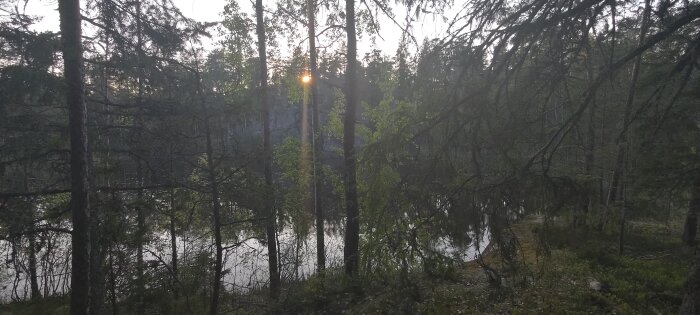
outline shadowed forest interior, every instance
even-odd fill
[[[700,314],[700,260],[697,234],[700,199],[700,0],[235,0],[193,1],[192,12],[214,10],[213,3],[223,3],[217,21],[200,21],[183,13],[183,0],[0,0],[0,314]],[[53,6],[46,13],[30,9],[36,3]]]

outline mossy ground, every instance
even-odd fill
[[[563,222],[554,221],[544,230],[542,220],[531,218],[511,226],[519,242],[518,263],[508,269],[495,250],[483,260],[500,271],[504,278],[499,288],[489,285],[482,269],[474,263],[447,269],[441,276],[419,273],[402,276],[398,274],[359,280],[362,294],[354,295],[340,281],[326,280],[326,287],[321,287],[319,279],[306,282],[303,289],[290,296],[295,301],[285,309],[291,313],[323,313],[317,306],[324,305],[326,313],[370,314],[389,313],[450,314],[676,314],[682,300],[684,282],[694,261],[694,249],[680,243],[680,229],[676,226],[645,222],[632,222],[628,224],[624,255],[618,253],[618,235],[616,231],[602,232],[592,229],[573,229]],[[607,290],[595,291],[588,286],[592,279],[607,284]],[[547,239],[545,247],[542,237]]]

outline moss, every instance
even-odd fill
[[[50,297],[39,299],[33,301],[17,302],[6,305],[0,305],[0,314],[16,314],[39,315],[64,315],[69,313],[68,296],[61,296],[59,297]]]

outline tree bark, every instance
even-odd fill
[[[63,45],[64,73],[66,84],[66,100],[69,111],[69,115],[71,170],[71,207],[73,228],[71,242],[72,249],[71,264],[72,269],[71,280],[70,315],[84,315],[88,313],[89,303],[89,290],[90,284],[89,273],[83,271],[89,270],[90,260],[89,201],[87,138],[87,129],[86,125],[87,115],[86,105],[84,101],[84,86],[82,74],[82,54],[80,0],[59,0],[60,26]]]
[[[144,251],[143,247],[145,231],[145,219],[142,206],[143,200],[143,189],[138,189],[136,204],[137,228],[136,234],[137,236],[137,253],[136,272],[137,276],[136,301],[136,315],[145,315],[145,303],[144,299],[145,291],[144,266],[144,259],[143,255]],[[143,178],[141,161],[137,159],[137,179],[139,183],[138,186],[143,186]]]
[[[109,267],[110,295],[110,299],[112,311],[112,315],[118,315],[118,309],[116,293],[116,275],[114,271],[114,264],[112,248],[110,245],[109,252]]]
[[[143,189],[139,189],[138,194],[136,211],[137,215],[137,287],[136,292],[137,296],[136,315],[145,315],[145,302],[144,298],[145,292],[144,266],[143,255],[144,250],[143,246],[145,234],[145,216],[143,212]],[[137,81],[138,89],[137,108],[139,112],[137,123],[143,131],[143,124],[140,117],[143,112],[144,80],[143,73],[143,48],[142,27],[141,0],[135,0],[136,9],[137,47]],[[137,159],[137,179],[141,188],[143,185],[143,176],[141,161]]]
[[[688,211],[685,220],[682,238],[683,243],[689,246],[693,246],[696,244],[698,219],[698,214],[700,211],[700,178],[696,175],[691,188],[691,198],[689,204]],[[700,159],[700,141],[696,149],[696,154],[699,161]]]
[[[266,50],[266,38],[264,20],[264,13],[262,0],[256,0],[255,4],[256,18],[256,27],[258,52],[260,65],[260,104],[262,108],[263,120],[263,142],[264,176],[268,195],[265,199],[265,212],[267,216],[266,225],[266,233],[268,252],[268,262],[270,282],[270,296],[275,299],[279,296],[280,286],[280,277],[277,260],[276,233],[276,212],[274,206],[274,191],[272,177],[272,152],[270,122],[270,106],[268,96],[268,82]]]
[[[221,288],[221,283],[223,264],[223,252],[221,228],[221,207],[218,181],[214,157],[209,113],[205,102],[201,84],[201,78],[199,72],[196,73],[197,96],[199,97],[201,109],[204,116],[206,145],[206,154],[207,160],[206,167],[212,198],[213,226],[213,231],[215,247],[215,256],[214,275],[212,281],[212,291],[211,302],[209,312],[212,315],[218,314]]]
[[[693,315],[700,314],[700,261],[696,261],[696,265],[693,270],[685,284],[685,293],[682,304],[679,311],[679,315]]]
[[[623,118],[623,130],[618,141],[618,153],[606,204],[606,216],[610,206],[616,201],[618,191],[625,185],[620,183],[622,175],[624,171],[627,140],[626,132],[630,121],[631,110],[634,103],[635,91],[639,75],[639,69],[641,65],[642,54],[640,53],[635,57],[632,69],[632,76]],[[640,30],[640,35],[638,41],[638,46],[642,46],[645,42],[646,35],[648,28],[648,21],[651,10],[650,0],[646,0]],[[625,206],[623,204],[622,215],[621,228],[624,226]],[[621,190],[619,194],[625,194]],[[619,240],[622,242],[622,235]],[[602,225],[605,226],[605,220]]]
[[[319,79],[317,61],[315,25],[315,19],[316,5],[315,0],[307,0],[308,20],[309,53],[311,82],[310,80],[312,114],[313,150],[313,174],[314,204],[316,227],[317,267],[317,273],[322,274],[325,269],[325,244],[324,221],[324,216],[322,204],[322,196],[323,194],[322,183],[319,178],[320,173],[319,169],[322,164],[323,139],[319,120],[318,88],[317,83]]]
[[[90,272],[90,278],[91,282],[90,289],[90,300],[89,313],[92,315],[97,315],[101,314],[104,300],[104,288],[105,284],[104,275],[104,268],[103,264],[104,260],[104,254],[100,223],[98,218],[97,207],[91,207],[90,222],[91,253]],[[93,204],[99,204],[98,200]]]
[[[28,268],[30,280],[30,290],[32,300],[41,298],[37,275],[37,267],[36,250],[35,237],[34,233],[29,233],[31,234],[27,235],[29,243],[28,258]]]
[[[359,262],[359,213],[356,177],[356,163],[354,143],[355,137],[356,110],[358,101],[357,96],[357,46],[356,37],[354,0],[346,0],[346,16],[347,50],[346,89],[345,94],[347,103],[344,121],[344,137],[343,141],[344,155],[344,165],[346,205],[346,225],[344,251],[345,274],[353,276],[357,273]]]
[[[625,158],[625,147],[627,144],[626,130],[629,123],[630,115],[634,101],[636,86],[638,81],[641,63],[642,54],[639,54],[635,59],[633,65],[631,83],[626,103],[623,129],[623,133],[621,134],[620,149],[620,153],[619,154]],[[619,240],[619,253],[621,256],[624,252],[624,236],[627,211],[627,195],[629,194],[623,177],[622,184],[621,195],[623,202],[620,225]],[[645,41],[647,31],[651,12],[651,0],[645,0],[645,4],[640,29],[640,33],[638,41],[638,46],[642,46]],[[619,171],[622,175],[625,171],[623,167],[627,164],[623,159],[622,166]]]
[[[171,241],[171,256],[172,272],[175,284],[173,291],[173,296],[176,301],[179,297],[177,285],[178,281],[178,256],[177,251],[176,224],[174,195],[174,191],[171,187],[170,192],[170,220],[169,225]],[[172,166],[171,168],[171,174],[172,172]]]

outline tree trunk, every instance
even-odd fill
[[[344,251],[344,255],[345,273],[351,276],[355,275],[358,269],[359,257],[359,214],[356,177],[356,163],[354,143],[355,137],[356,110],[358,101],[357,96],[357,48],[355,22],[355,13],[354,0],[346,0],[346,15],[347,49],[346,90],[345,92],[347,104],[344,122],[344,138],[343,142],[344,154],[346,209],[346,225]]]
[[[137,287],[136,292],[137,296],[136,315],[145,315],[145,303],[144,299],[145,291],[144,267],[143,254],[144,249],[143,246],[145,234],[145,217],[143,211],[143,189],[139,189],[138,192],[136,212],[137,212],[137,281]],[[138,89],[137,108],[139,112],[137,123],[142,131],[143,129],[143,124],[140,117],[143,112],[144,80],[143,75],[143,50],[142,27],[141,0],[135,2],[136,7],[137,47],[137,81]],[[137,160],[137,178],[139,187],[143,187],[143,176],[141,161]]]
[[[36,244],[35,243],[36,236],[34,232],[32,232],[27,235],[28,241],[28,269],[30,284],[30,297],[32,300],[41,298],[41,294],[39,288],[37,273]],[[34,229],[35,213],[35,209],[33,204],[29,203],[29,206],[27,210],[29,214],[31,228]],[[24,163],[24,182],[24,191],[29,191],[27,165]]]
[[[700,178],[696,178],[693,182],[691,190],[691,201],[690,199],[687,215],[685,220],[682,238],[683,243],[690,246],[694,246],[696,243],[698,214],[700,211]],[[697,152],[700,148],[700,144],[696,150]],[[699,155],[698,157],[700,158],[700,153],[695,153]]]
[[[66,84],[66,99],[69,111],[69,115],[71,170],[71,199],[72,221],[73,226],[71,242],[72,259],[70,310],[70,314],[77,315],[83,315],[88,313],[89,303],[89,290],[90,284],[89,273],[83,271],[89,270],[90,261],[89,200],[87,138],[87,129],[86,125],[87,115],[86,105],[84,101],[84,86],[82,74],[82,54],[80,0],[59,0],[60,26],[63,45],[64,73]]]
[[[274,206],[274,191],[272,179],[272,152],[270,122],[270,108],[268,96],[268,82],[266,50],[266,41],[263,5],[262,0],[256,0],[255,6],[256,16],[256,27],[258,52],[260,65],[260,99],[263,115],[263,142],[264,176],[268,195],[265,199],[265,212],[267,216],[266,225],[266,233],[268,252],[268,262],[270,282],[270,296],[275,299],[279,296],[280,286],[280,277],[277,260],[276,233],[276,212]]]
[[[144,266],[144,260],[143,255],[144,249],[143,247],[145,231],[145,220],[142,207],[143,199],[143,189],[138,189],[136,204],[137,228],[136,234],[137,236],[137,253],[136,272],[137,276],[136,301],[136,315],[145,315],[145,303],[144,299],[145,291]],[[143,186],[143,178],[141,162],[140,159],[137,163],[137,185],[141,187]]]
[[[212,159],[212,155],[213,155],[209,128],[207,125],[207,165],[210,183],[210,187],[212,194],[214,238],[215,244],[215,265],[213,283],[213,287],[212,300],[209,313],[213,315],[218,314],[218,309],[221,286],[223,256],[223,252],[221,230],[220,204],[216,174]]]
[[[176,301],[179,297],[177,284],[178,282],[178,265],[177,242],[175,225],[175,211],[174,192],[171,187],[170,194],[170,221],[169,225],[171,241],[171,259],[172,271],[175,284],[173,290],[173,296]],[[172,166],[171,168],[171,174],[172,172]]]
[[[700,314],[700,262],[696,262],[696,265],[693,270],[685,284],[685,293],[682,304],[679,311],[679,315],[693,315]]]
[[[202,112],[204,116],[206,145],[206,154],[207,160],[206,167],[212,198],[213,226],[213,231],[215,246],[215,258],[214,275],[212,281],[212,293],[209,313],[212,315],[218,314],[223,263],[223,252],[221,228],[221,206],[218,188],[218,181],[214,157],[211,133],[210,119],[207,107],[205,103],[203,91],[201,85],[201,78],[199,72],[196,73],[197,87],[196,92],[200,99],[200,104]]]
[[[584,171],[586,176],[589,177],[593,175],[593,166],[595,158],[595,147],[596,143],[595,139],[596,135],[595,128],[596,99],[594,98],[591,102],[591,106],[589,110],[589,117],[586,135],[587,141],[584,147]],[[592,180],[590,178],[586,180],[584,190],[585,188],[585,195],[581,198],[580,211],[582,217],[578,223],[585,225],[590,214],[594,199],[592,197],[596,188]],[[586,44],[586,69],[587,79],[590,81],[594,80],[593,67],[593,62],[591,59],[591,53],[592,55],[590,44],[587,39]],[[586,26],[586,39],[589,35],[590,28]]]
[[[104,288],[105,284],[104,275],[104,266],[103,268],[104,257],[103,244],[101,236],[100,225],[97,212],[97,208],[96,206],[91,209],[90,226],[91,247],[90,276],[91,283],[90,288],[90,300],[89,313],[92,315],[97,315],[101,314],[104,298]],[[99,204],[98,200],[93,204]]]
[[[635,91],[639,75],[639,69],[641,65],[642,54],[639,54],[635,59],[632,70],[632,76],[628,95],[625,106],[625,110],[623,118],[623,129],[618,140],[618,153],[606,205],[606,216],[610,206],[616,201],[618,190],[625,185],[620,183],[622,174],[624,172],[627,141],[626,133],[630,120],[631,111],[634,103]],[[644,45],[649,22],[648,21],[651,10],[651,5],[650,0],[646,0],[640,30],[640,35],[638,41],[639,46]],[[623,206],[623,216],[621,224],[621,229],[624,225],[624,204]],[[622,235],[619,240],[622,242]],[[620,194],[625,194],[621,190]],[[604,220],[603,227],[606,225]]]
[[[313,176],[314,204],[316,227],[317,267],[317,273],[322,274],[325,269],[325,244],[324,221],[324,216],[322,204],[322,193],[323,195],[322,183],[319,178],[322,161],[323,141],[319,117],[318,90],[317,83],[319,79],[317,61],[315,26],[315,13],[316,9],[315,0],[307,0],[308,20],[309,51],[311,79],[310,81],[312,114],[313,152]]]
[[[630,115],[634,102],[635,92],[636,86],[639,76],[642,54],[639,54],[635,59],[632,70],[632,75],[630,88],[625,108],[625,115],[624,119],[623,132],[621,136],[620,149],[620,154],[627,158],[624,154],[627,143],[626,139],[626,130],[629,123]],[[627,197],[629,193],[625,184],[624,175],[622,175],[621,197],[623,201],[620,225],[619,240],[619,253],[621,256],[624,252],[624,237],[627,212]],[[638,43],[640,47],[645,41],[651,10],[651,0],[645,0],[645,5],[642,18]],[[620,173],[625,174],[624,166],[627,164],[623,159],[622,168],[620,168]]]
[[[112,310],[112,315],[118,315],[118,309],[116,293],[116,276],[114,270],[114,265],[112,248],[110,245],[109,252],[109,265],[110,295],[110,299]]]
[[[32,300],[41,298],[41,295],[38,282],[37,275],[37,269],[36,250],[35,237],[34,233],[30,233],[27,237],[29,242],[28,259],[28,268],[30,280],[31,298]]]

